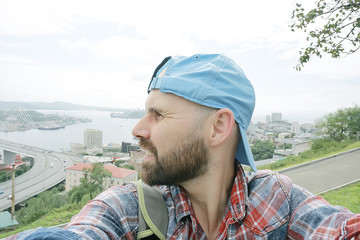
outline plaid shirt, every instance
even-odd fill
[[[329,205],[324,199],[309,192],[293,184],[289,178],[271,171],[259,171],[255,173],[244,172],[238,164],[237,172],[228,203],[218,232],[217,239],[360,239],[360,214],[355,214],[342,207]],[[54,239],[136,239],[138,220],[138,204],[136,188],[132,184],[112,187],[88,203],[79,214],[73,217],[70,223],[65,229],[43,228],[30,230],[9,238],[10,239]],[[169,222],[167,234],[167,239],[207,239],[204,231],[196,218],[191,202],[183,188],[176,186],[160,186],[158,187],[164,198],[168,211]]]

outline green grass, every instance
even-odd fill
[[[283,160],[270,164],[263,165],[258,167],[259,170],[264,169],[270,169],[274,171],[278,171],[278,170],[290,167],[322,158],[329,156],[346,151],[356,148],[360,148],[360,141],[356,141],[358,142],[354,142],[346,143],[348,142],[341,143],[337,143],[336,146],[330,146],[332,147],[325,146],[323,149],[319,150],[309,150],[304,152],[298,156],[288,156]]]
[[[345,151],[349,150],[360,147],[360,141],[358,141],[354,143],[349,145],[345,148],[342,150]],[[340,150],[339,152],[341,152]]]
[[[18,225],[17,229],[15,230],[3,232],[0,233],[0,239],[4,238],[29,229],[33,229],[39,227],[49,227],[69,222],[72,216],[76,215],[80,211],[84,204],[83,203],[81,204],[68,204],[62,207],[55,209],[49,213],[45,215],[39,219],[30,224],[24,225]]]
[[[355,213],[360,213],[360,182],[357,182],[343,187],[320,195],[320,196],[324,197],[327,201],[333,205],[338,205],[343,206],[347,208],[351,211]]]

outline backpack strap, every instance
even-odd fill
[[[140,180],[135,183],[137,188],[138,193],[139,211],[139,223],[137,239],[143,239],[148,237],[154,235],[159,239],[164,240],[166,239],[168,223],[168,214],[166,205],[162,195],[157,189],[146,184]]]

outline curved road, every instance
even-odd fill
[[[12,143],[2,140],[0,140],[0,149],[3,149],[16,152],[16,153],[20,150],[23,155],[34,157],[34,165],[30,170],[15,179],[15,204],[19,203],[52,187],[65,180],[65,169],[71,166],[76,162],[82,162],[81,158],[72,156],[35,147],[27,146],[22,144]],[[0,190],[5,192],[0,195],[0,211],[11,207],[11,200],[7,199],[10,194],[11,196],[12,181],[10,180],[0,184]]]
[[[294,183],[316,194],[320,193],[357,180],[360,180],[360,148],[352,150],[314,161],[278,171],[278,172],[291,178]]]

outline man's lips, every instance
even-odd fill
[[[155,155],[151,152],[149,151],[146,151],[146,155],[149,156],[153,156]]]

